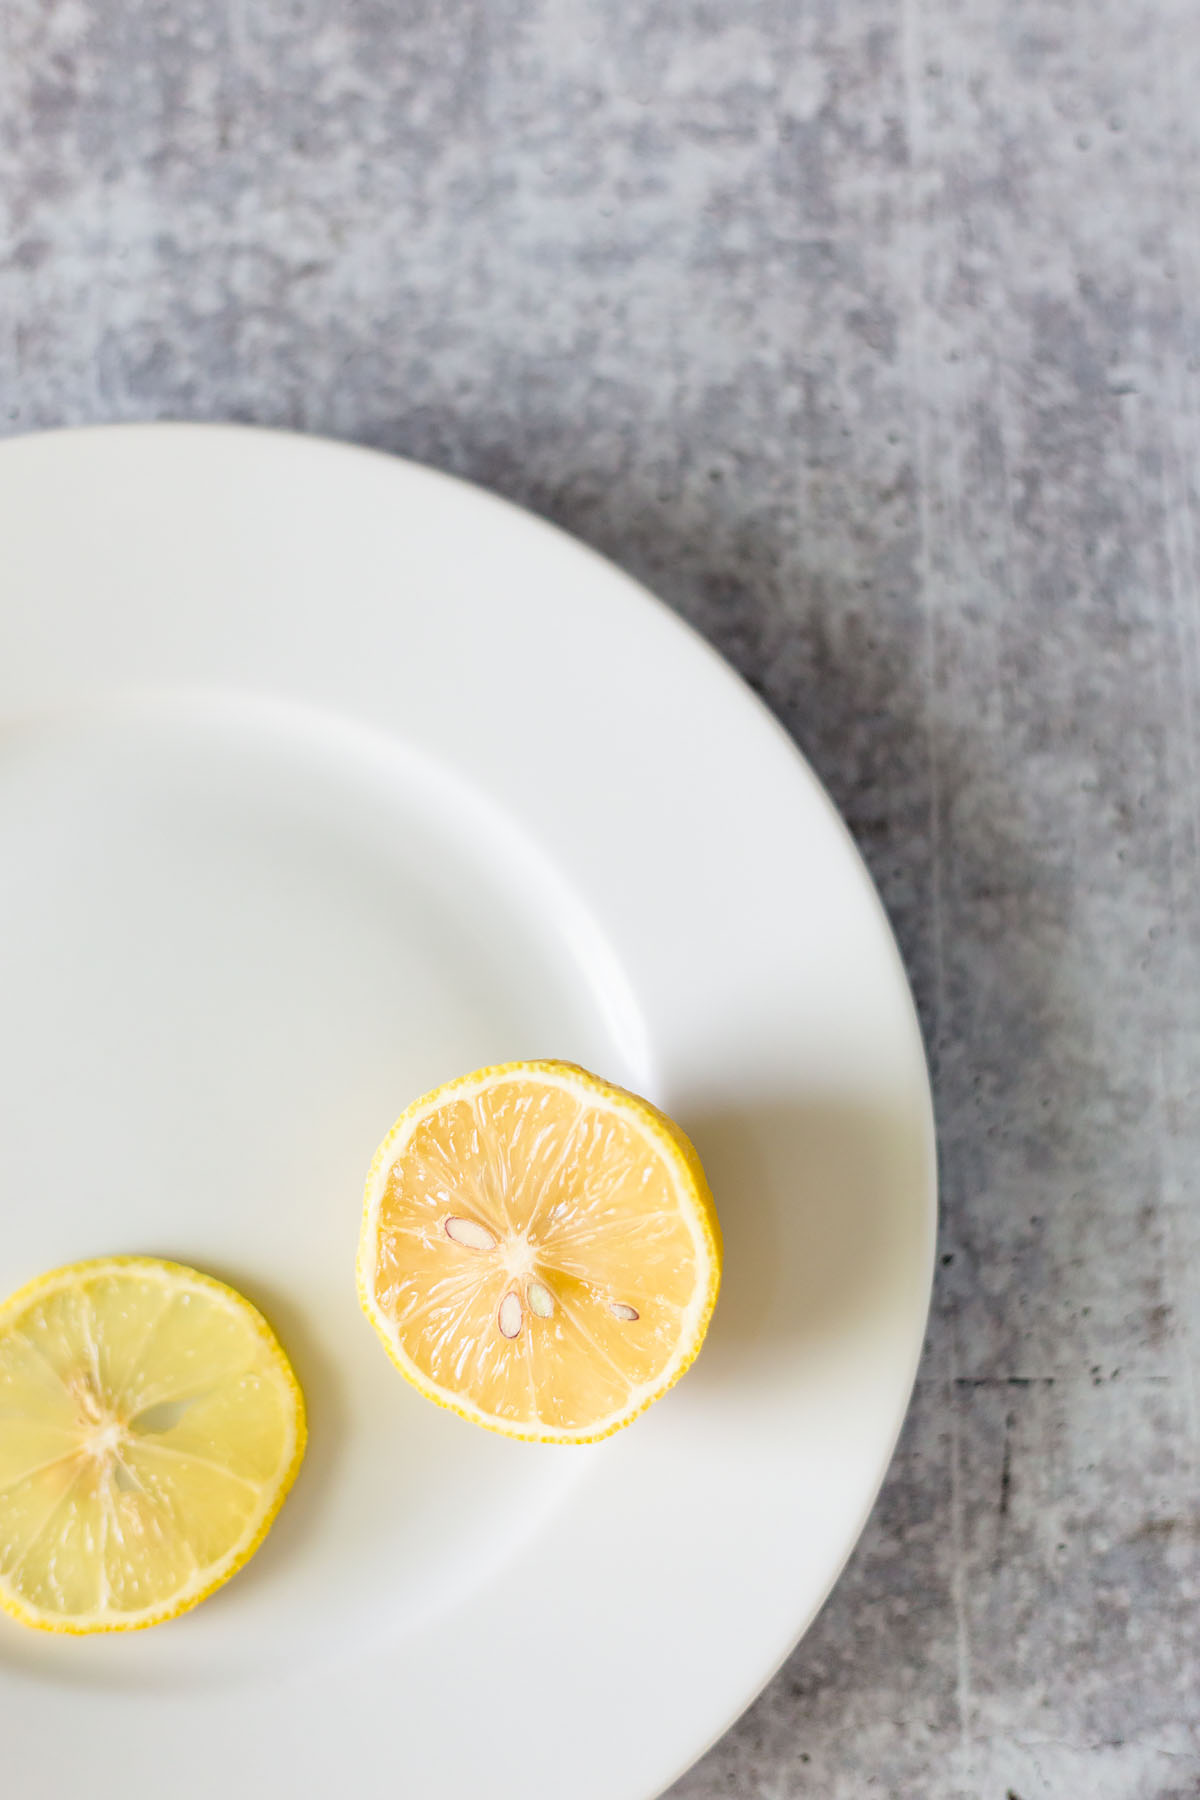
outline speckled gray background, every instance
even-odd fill
[[[944,1174],[943,1266],[914,1410],[873,1522],[825,1613],[755,1708],[674,1791],[674,1799],[1182,1800],[1200,1795],[1200,1507],[1196,1367],[1200,1304],[1198,930],[1200,605],[1197,493],[1200,234],[1200,16],[1186,0],[277,0],[0,0],[0,421],[12,433],[70,421],[164,417],[245,419],[350,437],[465,473],[557,520],[648,581],[722,647],[792,729],[845,812],[882,889],[915,982],[935,1067]]]

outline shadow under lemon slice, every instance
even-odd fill
[[[208,1276],[175,1263],[143,1257],[112,1257],[61,1267],[17,1292],[0,1309],[0,1606],[28,1626],[76,1634],[141,1628],[163,1622],[193,1607],[232,1576],[260,1545],[297,1473],[306,1441],[304,1401],[289,1362],[266,1321],[242,1295]]]
[[[627,1425],[676,1381],[698,1353],[717,1297],[722,1243],[712,1198],[695,1150],[678,1126],[647,1102],[569,1063],[538,1060],[490,1067],[438,1088],[405,1111],[380,1147],[368,1178],[358,1265],[360,1302],[397,1367],[428,1398],[483,1426],[514,1438],[563,1443],[596,1441]]]

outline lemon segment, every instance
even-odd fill
[[[123,1257],[80,1263],[54,1271],[17,1292],[0,1309],[0,1606],[29,1626],[78,1634],[140,1628],[167,1620],[197,1604],[241,1567],[265,1536],[298,1470],[306,1438],[303,1398],[289,1362],[266,1322],[251,1304],[227,1286],[181,1265],[149,1258]]]
[[[368,1178],[358,1266],[361,1305],[397,1366],[427,1397],[507,1436],[547,1442],[590,1442],[626,1425],[679,1378],[698,1351],[716,1301],[722,1242],[712,1199],[697,1154],[681,1130],[649,1103],[568,1063],[508,1063],[442,1086],[403,1113],[379,1150]]]

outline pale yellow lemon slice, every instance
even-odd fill
[[[679,1128],[649,1103],[568,1063],[527,1061],[486,1069],[440,1087],[407,1109],[384,1140],[368,1177],[358,1268],[361,1304],[399,1370],[428,1398],[506,1436],[549,1442],[592,1442],[629,1423],[678,1379],[699,1351],[718,1292],[722,1244],[712,1198],[695,1150]]]
[[[263,1539],[297,1473],[306,1438],[302,1395],[287,1359],[266,1322],[247,1300],[218,1281],[173,1263],[142,1257],[114,1257],[59,1268],[16,1293],[0,1309],[0,1606],[28,1625],[69,1634],[132,1629],[160,1623],[196,1605],[242,1566]]]

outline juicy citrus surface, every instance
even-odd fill
[[[699,1350],[717,1295],[721,1250],[715,1210],[698,1158],[681,1130],[646,1102],[570,1064],[543,1062],[503,1065],[449,1083],[408,1108],[381,1147],[369,1176],[358,1267],[361,1303],[399,1369],[428,1397],[506,1435],[548,1441],[591,1441],[624,1426],[676,1380]]]
[[[28,1625],[76,1633],[137,1628],[161,1622],[195,1605],[241,1567],[264,1536],[298,1469],[305,1442],[304,1406],[298,1385],[282,1349],[260,1314],[235,1291],[189,1268],[148,1258],[114,1258],[77,1264],[52,1272],[16,1294],[0,1309],[0,1605]]]

